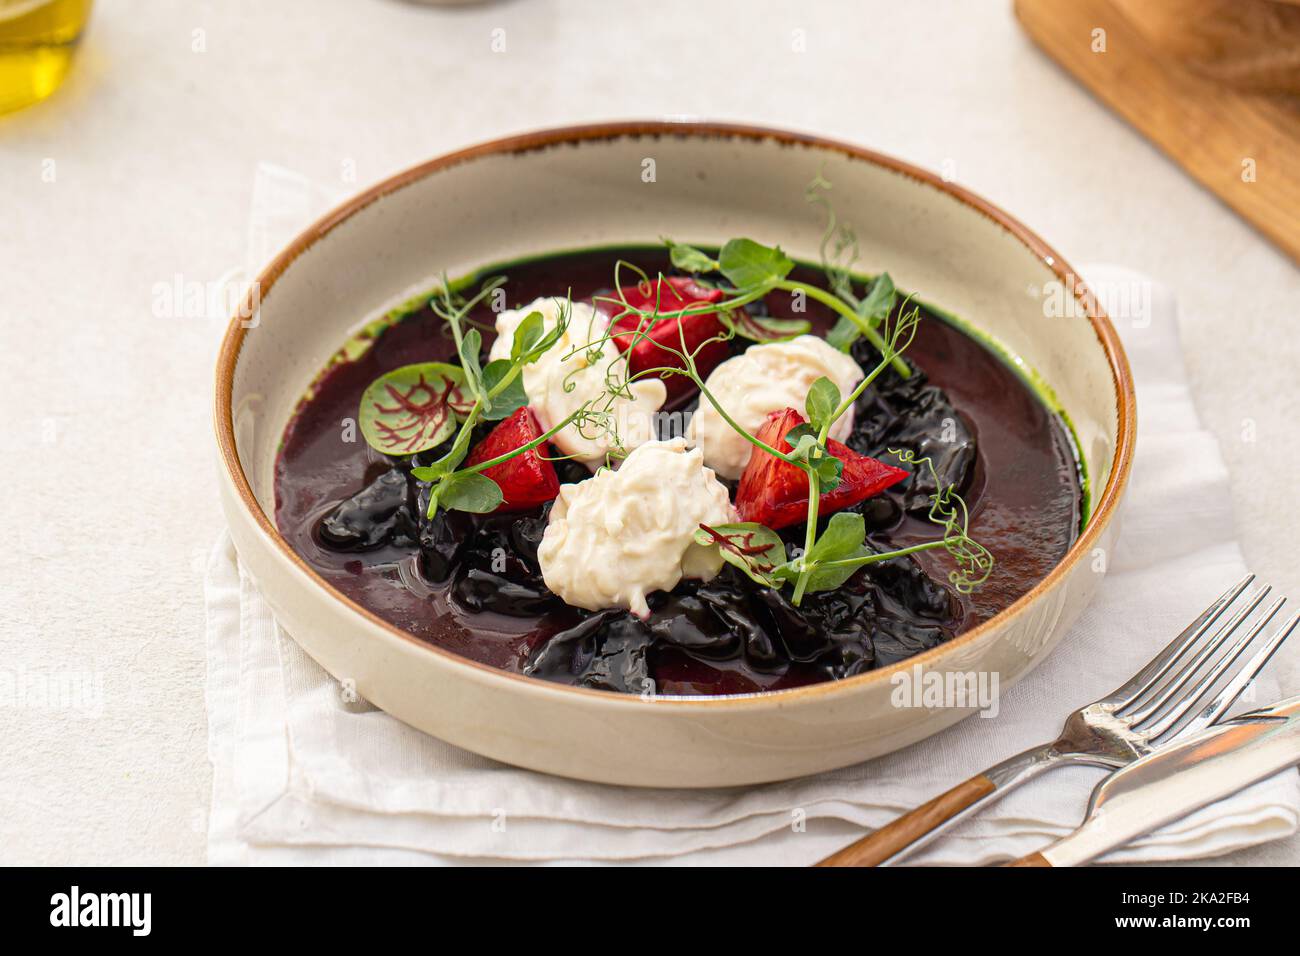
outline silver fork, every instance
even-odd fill
[[[818,866],[886,866],[921,848],[963,820],[1040,774],[1064,765],[1080,764],[1113,768],[1123,767],[1161,744],[1205,728],[1223,716],[1300,622],[1298,613],[1274,630],[1240,667],[1239,659],[1285,604],[1285,597],[1275,601],[1260,615],[1254,615],[1272,588],[1264,584],[1247,596],[1246,592],[1256,577],[1251,573],[1223,594],[1141,670],[1114,692],[1069,714],[1057,739],[1002,761],[824,860]],[[1252,622],[1216,660],[1215,656],[1252,616]],[[1224,686],[1197,711],[1197,705],[1226,676]],[[1221,626],[1219,620],[1232,611]]]

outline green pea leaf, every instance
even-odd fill
[[[858,557],[869,553],[865,547],[865,524],[862,515],[848,512],[839,512],[832,516],[827,527],[804,558],[805,565],[811,567],[805,590],[811,592],[830,590],[840,587],[857,571],[857,567],[839,568],[826,567],[823,563]]]
[[[857,306],[855,310],[858,315],[874,327],[887,318],[894,307],[897,291],[892,279],[888,273],[882,273],[873,282],[866,296]],[[862,334],[860,326],[851,320],[841,316],[826,336],[826,341],[835,348],[847,352],[849,348]]]
[[[837,350],[847,353],[852,345],[861,335],[861,330],[853,321],[841,316],[827,333],[826,342]]]
[[[810,426],[818,432],[831,424],[833,417],[841,402],[841,396],[838,387],[826,375],[815,380],[810,388],[806,398],[805,406]]]
[[[820,457],[819,453],[825,450],[818,441],[810,426],[806,426],[808,430],[795,436],[789,453],[791,457],[799,461],[810,462],[816,457]],[[786,434],[787,442],[792,438],[791,434]]]
[[[811,437],[815,440],[817,433],[808,422],[801,422],[789,430],[785,435],[785,439],[793,448],[799,445],[805,437]]]
[[[870,290],[861,305],[861,314],[874,324],[884,320],[893,309],[897,292],[894,282],[888,273],[881,273],[873,282]]]
[[[510,360],[500,359],[491,362],[483,369],[482,378],[484,392],[491,397],[491,404],[483,414],[485,420],[496,421],[508,417],[520,408],[528,404],[528,397],[525,391],[522,372],[516,370],[518,365]],[[500,391],[496,391],[508,377],[509,381]]]
[[[503,494],[496,482],[480,473],[457,472],[444,479],[438,489],[438,499],[444,508],[479,514],[493,512],[503,501]]]
[[[831,561],[851,557],[861,548],[865,540],[865,524],[863,515],[851,512],[839,512],[831,516],[826,528],[818,538],[806,558],[811,561]]]
[[[819,482],[819,490],[823,495],[837,488],[842,478],[843,466],[843,461],[827,452],[824,457],[820,458],[815,464]]]
[[[456,429],[457,417],[467,415],[473,403],[465,386],[465,377],[462,369],[450,364],[434,362],[404,366],[387,373],[371,383],[361,397],[358,420],[363,436],[372,447],[386,455],[409,455],[432,448],[446,441]]]
[[[522,362],[527,364],[540,356],[540,352],[533,356],[533,351],[546,333],[544,319],[541,313],[537,311],[533,311],[526,316],[515,329],[512,339],[510,360],[514,362]]]
[[[728,241],[719,253],[718,263],[723,275],[738,289],[748,289],[782,280],[794,269],[794,262],[778,247],[764,246],[752,240],[743,238]]]
[[[776,532],[761,524],[750,522],[724,524],[712,527],[702,524],[694,534],[694,541],[703,546],[717,546],[723,559],[741,570],[757,583],[769,587],[779,586],[771,574],[776,568],[786,563],[785,544]]]
[[[688,245],[675,243],[670,240],[666,240],[669,246],[672,265],[684,271],[696,274],[704,272],[710,272],[718,269],[719,263],[698,249]]]
[[[809,575],[805,591],[811,593],[839,589],[858,570],[856,567],[836,568],[815,565]],[[864,556],[869,553],[865,548],[846,556],[851,557]]]
[[[568,310],[566,310],[560,321],[550,328],[546,329],[543,321],[542,333],[533,340],[530,335],[528,347],[514,355],[514,345],[520,340],[516,338],[512,344],[512,359],[523,365],[533,364],[544,354],[560,341],[567,329],[570,319]],[[521,324],[521,329],[528,324],[533,315],[538,316],[539,322],[543,320],[540,313],[531,313]],[[520,333],[517,329],[516,336]]]

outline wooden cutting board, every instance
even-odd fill
[[[1015,0],[1015,14],[1033,40],[1089,89],[1300,264],[1300,95],[1244,92],[1196,73],[1167,55],[1162,55],[1110,0]],[[1096,30],[1104,30],[1104,49],[1096,49],[1102,39]]]

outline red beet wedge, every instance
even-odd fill
[[[807,521],[808,479],[804,471],[755,447],[739,483],[734,503],[743,521],[762,523],[773,530]],[[855,452],[839,442],[829,439],[826,444],[830,453],[844,463],[840,484],[820,496],[819,515],[824,516],[876,495],[907,477],[908,472]],[[754,437],[784,453],[792,449],[785,437],[791,430],[806,420],[794,409],[788,408],[770,414]]]
[[[685,362],[659,345],[682,351],[684,334],[685,351],[693,352],[705,341],[726,330],[717,313],[702,313],[678,318],[659,318],[649,325],[651,320],[630,314],[614,320],[612,333],[617,347],[626,353],[630,347],[629,368],[633,374],[656,368],[683,368]],[[720,301],[724,296],[722,290],[705,287],[686,276],[660,279],[658,289],[653,281],[621,288],[622,296],[629,306],[639,309],[667,314],[700,304]],[[720,341],[708,344],[695,355],[695,362],[700,375],[705,377],[730,355],[729,343]],[[684,375],[671,374],[663,379],[670,402],[695,391],[695,384]],[[602,302],[601,309],[622,311],[621,304]],[[646,325],[644,337],[635,334],[644,321]]]
[[[495,512],[512,512],[530,510],[558,496],[560,484],[553,464],[542,458],[539,452],[545,452],[548,447],[545,443],[537,448],[524,452],[505,462],[486,469],[482,473],[500,486],[504,500]],[[523,407],[499,423],[471,452],[465,464],[470,466],[499,457],[525,445],[541,436],[543,432],[531,408]]]

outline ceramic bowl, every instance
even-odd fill
[[[894,706],[895,673],[997,672],[1003,689],[1029,672],[1061,638],[1099,585],[1094,552],[1109,547],[1133,452],[1136,413],[1129,370],[1114,330],[1090,293],[1046,242],[990,203],[913,166],[855,146],[788,132],[726,125],[632,122],[551,130],[503,139],[447,155],[400,173],[351,200],[306,230],[266,268],[259,281],[260,300],[231,322],[217,368],[215,419],[224,507],[238,553],[286,630],[335,677],[352,679],[361,696],[403,721],[461,747],[505,762],[567,776],[616,784],[673,787],[738,785],[787,778],[849,765],[913,743],[962,719],[967,708]],[[1092,516],[1063,561],[1031,591],[983,625],[905,662],[842,681],[749,696],[652,699],[570,687],[502,672],[421,642],[343,597],[297,558],[273,525],[273,466],[281,434],[306,386],[353,330],[388,307],[434,284],[439,274],[465,274],[484,265],[563,249],[655,242],[668,234],[705,244],[741,234],[779,243],[795,257],[816,260],[822,224],[805,204],[804,188],[818,171],[833,183],[837,212],[857,227],[863,271],[889,270],[898,285],[972,322],[999,341],[1049,385],[1074,427],[1091,482]]]

